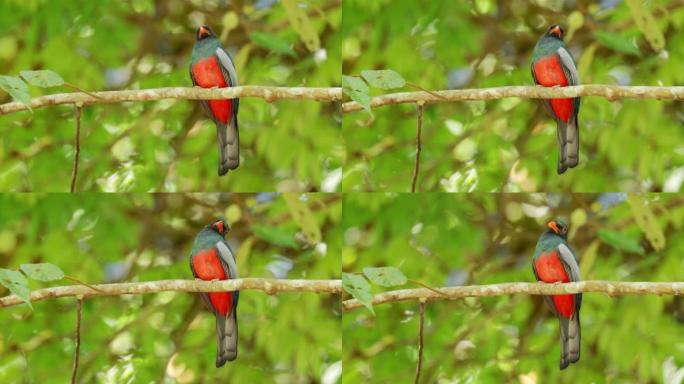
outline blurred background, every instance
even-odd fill
[[[315,0],[297,3],[308,16],[308,24],[318,37],[319,45],[307,47],[291,24],[282,4],[277,1],[174,0],[86,1],[7,0],[0,2],[0,74],[15,76],[22,70],[48,69],[57,72],[69,83],[90,91],[192,86],[188,69],[197,26],[205,23],[211,26],[234,59],[240,85],[331,87],[340,83],[341,0]],[[239,115],[241,168],[225,177],[217,177],[217,151],[215,125],[207,119],[197,101],[174,100],[89,106],[83,110],[81,133],[81,162],[77,190],[118,192],[135,191],[218,191],[249,192],[272,191],[336,191],[340,183],[343,152],[340,136],[341,118],[336,104],[310,101],[275,101],[269,104],[259,98],[241,99]],[[74,152],[75,120],[74,106],[65,105],[0,116],[0,191],[68,191]],[[43,89],[29,86],[30,96],[73,91],[66,87]],[[11,102],[10,96],[0,89],[0,103]]]
[[[531,262],[536,243],[550,218],[565,217],[570,227],[568,242],[577,254],[583,279],[622,281],[684,281],[684,230],[681,225],[684,214],[684,199],[680,195],[572,194],[370,194],[348,194],[344,197],[343,230],[343,272],[360,272],[366,267],[394,266],[408,277],[433,287],[513,282],[535,282]],[[426,383],[629,383],[681,382],[664,378],[665,371],[684,370],[684,299],[671,296],[621,296],[612,298],[603,294],[589,293],[584,295],[581,312],[582,328],[581,360],[564,371],[559,371],[559,322],[545,305],[541,296],[510,295],[428,303],[425,314],[425,342],[421,382]],[[364,308],[345,313],[343,317],[344,356],[344,382],[405,382],[413,378],[416,367],[419,323],[419,302],[398,302],[374,306],[375,318]],[[388,289],[373,286],[375,294]],[[640,222],[647,215],[654,220]],[[407,288],[419,287],[408,283]]]
[[[88,283],[150,281],[168,279],[193,279],[188,262],[195,235],[206,225],[222,215],[232,225],[227,240],[236,254],[241,277],[324,279],[339,278],[341,238],[339,228],[341,217],[341,197],[333,194],[280,195],[276,194],[122,194],[116,195],[4,194],[0,196],[0,267],[14,269],[23,263],[50,262],[60,267],[67,275]],[[239,314],[239,358],[220,369],[214,367],[216,349],[215,320],[197,294],[171,292],[140,295],[87,298],[83,304],[79,382],[117,383],[146,382],[187,383],[228,381],[233,382],[333,383],[341,370],[341,318],[339,296],[327,294],[291,293],[268,295],[259,291],[245,291],[240,294]],[[0,310],[0,383],[65,383],[71,378],[77,300],[72,297],[34,302],[32,311],[24,304]],[[51,283],[30,282],[30,289],[72,284],[65,280]],[[292,217],[295,209],[314,219],[301,221]],[[9,293],[0,285],[0,297]]]
[[[566,32],[565,44],[576,58],[581,82],[587,84],[674,86],[684,84],[684,3],[678,0],[634,1],[657,20],[652,30],[638,26],[634,17],[642,18],[644,13],[632,13],[626,1],[551,0],[395,1],[345,0],[342,49],[343,74],[356,76],[366,69],[393,69],[407,80],[430,90],[491,87],[514,85],[533,85],[530,69],[532,51],[538,39],[552,23],[562,24]],[[684,177],[682,102],[623,99],[612,102],[600,97],[583,98],[580,113],[580,164],[559,177],[556,173],[557,149],[555,124],[537,100],[511,98],[491,101],[460,102],[425,106],[423,121],[421,170],[418,191],[560,191],[583,192],[621,191],[680,191]],[[409,191],[415,156],[416,105],[405,104],[376,108],[372,119],[365,111],[344,115],[343,130],[348,151],[342,187],[345,191],[376,190]],[[371,88],[374,95],[385,92]],[[416,91],[409,86],[400,91]]]

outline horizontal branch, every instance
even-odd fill
[[[185,280],[166,280],[143,282],[104,284],[92,285],[95,289],[82,285],[74,285],[55,287],[32,291],[30,297],[31,301],[37,301],[55,298],[74,296],[81,296],[85,297],[151,293],[172,291],[179,292],[214,292],[240,290],[259,290],[269,294],[285,292],[341,293],[342,289],[341,280],[299,280],[256,278],[244,278],[235,280],[217,281]],[[23,301],[14,294],[0,298],[0,308],[21,304]]]
[[[268,102],[281,99],[289,99],[312,100],[326,102],[341,101],[343,97],[341,88],[278,87],[262,86],[240,86],[238,87],[206,89],[198,87],[177,87],[135,90],[107,91],[87,93],[79,92],[56,94],[43,96],[32,99],[29,104],[33,109],[55,105],[70,104],[80,104],[85,105],[158,100],[169,99],[195,100],[245,98],[250,97],[263,99]],[[16,101],[0,105],[0,115],[29,109],[22,103]]]
[[[489,100],[515,97],[522,98],[568,98],[582,96],[595,96],[604,97],[610,100],[615,100],[623,98],[652,99],[667,99],[680,100],[684,99],[684,86],[619,86],[595,84],[564,87],[518,86],[508,86],[492,88],[445,90],[429,93],[424,91],[395,93],[378,96],[371,99],[370,106],[374,108],[387,105],[419,102],[428,103],[444,103],[469,100]],[[347,102],[342,105],[342,112],[347,113],[362,110],[362,106],[356,102]]]
[[[381,293],[373,296],[372,301],[373,305],[402,301],[419,301],[454,300],[466,297],[474,297],[497,296],[515,294],[540,295],[559,294],[568,294],[592,292],[606,293],[611,296],[628,295],[669,295],[684,296],[684,282],[624,282],[602,281],[583,281],[574,283],[556,284],[532,283],[506,283],[486,285],[448,287],[432,290],[423,288],[398,290]],[[343,309],[347,311],[359,308],[363,306],[357,299],[351,299],[343,302]]]

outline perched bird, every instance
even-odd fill
[[[552,25],[538,41],[534,49],[531,68],[532,75],[536,84],[544,87],[569,86],[579,85],[580,82],[575,62],[570,52],[565,48],[563,40],[564,30],[558,25]],[[575,98],[553,99],[541,99],[544,106],[557,123],[557,132],[559,152],[557,170],[558,174],[562,174],[569,168],[575,167],[579,160],[579,137],[578,116],[580,104],[580,97]]]
[[[221,45],[211,28],[205,25],[198,28],[196,35],[196,41],[193,48],[191,62],[189,70],[193,85],[205,88],[216,88],[233,87],[238,85],[236,70],[229,54]],[[219,157],[219,164],[218,173],[220,177],[230,170],[235,170],[239,165],[239,145],[238,122],[237,118],[239,103],[239,98],[228,100],[205,100],[199,101],[207,115],[215,122],[217,130]]]
[[[533,271],[537,280],[547,283],[563,283],[580,281],[581,279],[576,255],[567,243],[568,226],[561,220],[557,219],[548,223],[548,229],[542,234],[537,243],[533,259]],[[545,303],[558,318],[560,323],[561,356],[560,361],[560,370],[565,369],[569,364],[577,362],[580,356],[580,310],[582,298],[582,293],[575,294],[544,296]]]
[[[234,256],[230,247],[224,238],[229,229],[222,219],[208,225],[199,233],[195,239],[190,258],[190,267],[195,278],[208,281],[234,279],[238,278],[238,274]],[[237,310],[239,291],[232,292],[212,292],[199,294],[216,317],[217,347],[216,368],[224,365],[226,361],[232,361],[236,359],[237,355],[238,327],[237,318]]]

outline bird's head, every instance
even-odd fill
[[[565,34],[564,30],[560,25],[556,24],[554,24],[549,27],[546,32],[545,36],[553,37],[559,39],[559,40],[563,40]]]
[[[215,35],[212,29],[208,26],[206,25],[202,25],[204,26],[201,26],[197,29],[196,38],[198,42],[207,38],[215,37]]]
[[[207,227],[212,230],[216,232],[223,237],[227,234],[230,229],[228,224],[222,219],[219,219],[208,225]]]
[[[549,227],[549,232],[553,233],[563,238],[567,238],[568,228],[567,224],[561,219],[556,218],[558,219],[554,219],[547,223],[548,229]]]

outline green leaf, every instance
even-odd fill
[[[367,83],[374,87],[387,90],[405,87],[406,82],[400,74],[393,70],[364,70],[360,74]]]
[[[297,243],[295,242],[293,234],[285,231],[277,227],[260,225],[253,225],[251,228],[253,233],[257,236],[266,241],[270,243],[282,246],[297,248]]]
[[[34,71],[21,71],[20,76],[27,82],[32,85],[39,87],[46,88],[51,87],[60,86],[64,84],[64,80],[60,75],[53,71],[49,70],[38,70]]]
[[[28,282],[26,278],[20,272],[12,270],[0,268],[0,284],[4,286],[26,303],[32,310],[33,308],[30,301],[30,291],[28,287]]]
[[[319,243],[322,237],[320,228],[307,204],[300,199],[301,194],[297,193],[285,193],[282,195],[286,202],[291,215],[294,220],[299,226],[303,232],[308,243],[314,245]]]
[[[601,31],[596,31],[595,35],[598,41],[607,47],[616,51],[634,55],[641,56],[641,54],[638,48],[632,40],[628,38],[621,35],[609,32]]]
[[[274,35],[270,34],[255,32],[249,34],[250,39],[259,45],[273,52],[290,55],[294,57],[295,53],[291,47],[289,42]]]
[[[655,251],[659,251],[664,249],[666,244],[665,236],[662,229],[658,223],[654,214],[651,209],[646,203],[642,196],[634,195],[628,195],[627,200],[631,208],[635,221]]]
[[[658,52],[664,48],[665,44],[665,39],[654,17],[648,9],[644,5],[642,0],[625,0],[630,9],[633,18],[639,28],[654,51]]]
[[[342,83],[343,92],[349,96],[353,100],[360,104],[369,114],[373,115],[370,106],[370,102],[369,89],[366,83],[362,80],[356,77],[349,76],[343,75],[341,85]]]
[[[31,111],[31,109],[29,105],[30,101],[30,97],[27,86],[21,78],[13,76],[0,76],[0,88],[12,96],[15,100],[20,102],[28,106]]]
[[[44,281],[50,281],[59,280],[64,278],[64,274],[62,270],[57,266],[51,263],[36,263],[34,264],[21,264],[20,269],[30,278],[35,280]]]
[[[282,4],[285,10],[288,19],[294,30],[299,34],[300,38],[310,52],[314,52],[320,49],[320,40],[304,8],[298,6],[298,1],[294,0],[281,0]]]
[[[364,305],[374,316],[375,314],[372,303],[372,295],[370,291],[371,287],[364,277],[355,274],[347,273],[342,273],[342,279],[343,289]]]
[[[635,253],[642,255],[644,254],[644,250],[638,241],[622,233],[623,232],[604,230],[599,230],[598,233],[599,237],[607,244],[617,249]]]
[[[406,284],[407,280],[406,276],[401,271],[395,267],[368,267],[363,269],[364,274],[372,283],[386,287],[391,287]]]

